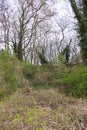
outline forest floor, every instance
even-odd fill
[[[0,54],[0,130],[87,130],[87,67],[81,66],[77,66],[69,69],[64,65],[57,66],[51,65],[41,66],[35,67],[37,66],[33,66],[26,62],[22,63],[20,63],[17,59],[6,52],[4,53],[5,52],[1,53]]]
[[[32,88],[22,88],[24,89],[20,89],[13,94],[1,101],[0,102],[0,130],[87,130],[87,100],[85,99],[77,99],[72,97],[68,97],[63,94],[62,94],[56,89],[40,89],[36,90]]]

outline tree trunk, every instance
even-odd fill
[[[80,38],[80,43],[79,46],[80,44],[82,58],[84,63],[87,65],[87,0],[83,0],[82,3],[83,7],[82,10],[79,9],[77,5],[75,0],[70,0],[71,6],[75,14],[76,18],[78,21],[78,27],[79,27],[78,31]]]
[[[17,58],[21,61],[23,61],[23,56],[22,49],[22,45],[20,41],[18,45]]]

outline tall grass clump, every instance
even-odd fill
[[[1,51],[0,54],[0,99],[5,96],[10,94],[16,90],[18,88],[22,86],[23,77],[21,69],[19,63],[19,61],[13,56],[8,52],[6,51]]]

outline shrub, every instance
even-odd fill
[[[68,94],[70,94],[76,97],[87,97],[87,67],[82,66],[78,66],[78,67],[73,68],[69,74],[67,75],[68,76],[60,79],[60,83],[65,86],[64,89],[64,91]]]
[[[4,97],[5,96],[10,94],[20,87],[22,86],[22,81],[23,77],[21,69],[19,63],[19,61],[13,56],[8,52],[6,51],[2,51],[4,52],[0,52],[0,98]]]
[[[26,79],[32,79],[34,76],[36,70],[35,66],[32,65],[28,62],[21,62],[22,71]]]

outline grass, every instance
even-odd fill
[[[20,66],[19,62],[15,57],[11,55],[7,52],[0,52],[0,100],[4,99],[2,98],[4,97],[11,94],[17,90],[18,89],[24,86],[24,78],[22,72],[22,70]]]
[[[9,100],[4,101],[0,102],[0,130],[50,130],[48,129],[57,130],[64,130],[68,129],[72,130],[73,129],[77,130],[81,130],[84,128],[86,128],[86,122],[87,114],[85,108],[85,107],[87,104],[87,103],[85,100],[81,100],[73,98],[71,98],[59,93],[57,90],[50,89],[38,90],[32,90],[28,92],[24,90],[26,88],[22,89],[21,89],[9,97]],[[85,116],[85,120],[84,118]]]
[[[12,56],[7,52],[2,52],[4,53],[0,53],[0,130],[69,130],[82,130],[87,128],[87,98],[86,100],[87,92],[87,67],[79,66],[74,67],[72,68],[68,68],[64,65],[60,67],[55,65],[47,64],[49,65],[39,66],[32,66],[30,63],[26,62],[20,62],[13,56]],[[85,99],[82,98],[84,97]]]
[[[28,64],[24,64],[22,68],[23,69],[23,73],[27,79],[31,82],[32,86],[36,89],[43,88],[41,89],[48,88],[46,89],[51,88],[58,88],[60,91],[65,93],[70,96],[70,95],[75,97],[82,98],[87,98],[87,67],[85,66],[81,66],[79,65],[72,68],[68,68],[65,66],[64,65],[60,67],[59,66],[51,65],[47,65],[36,67],[33,66]]]

